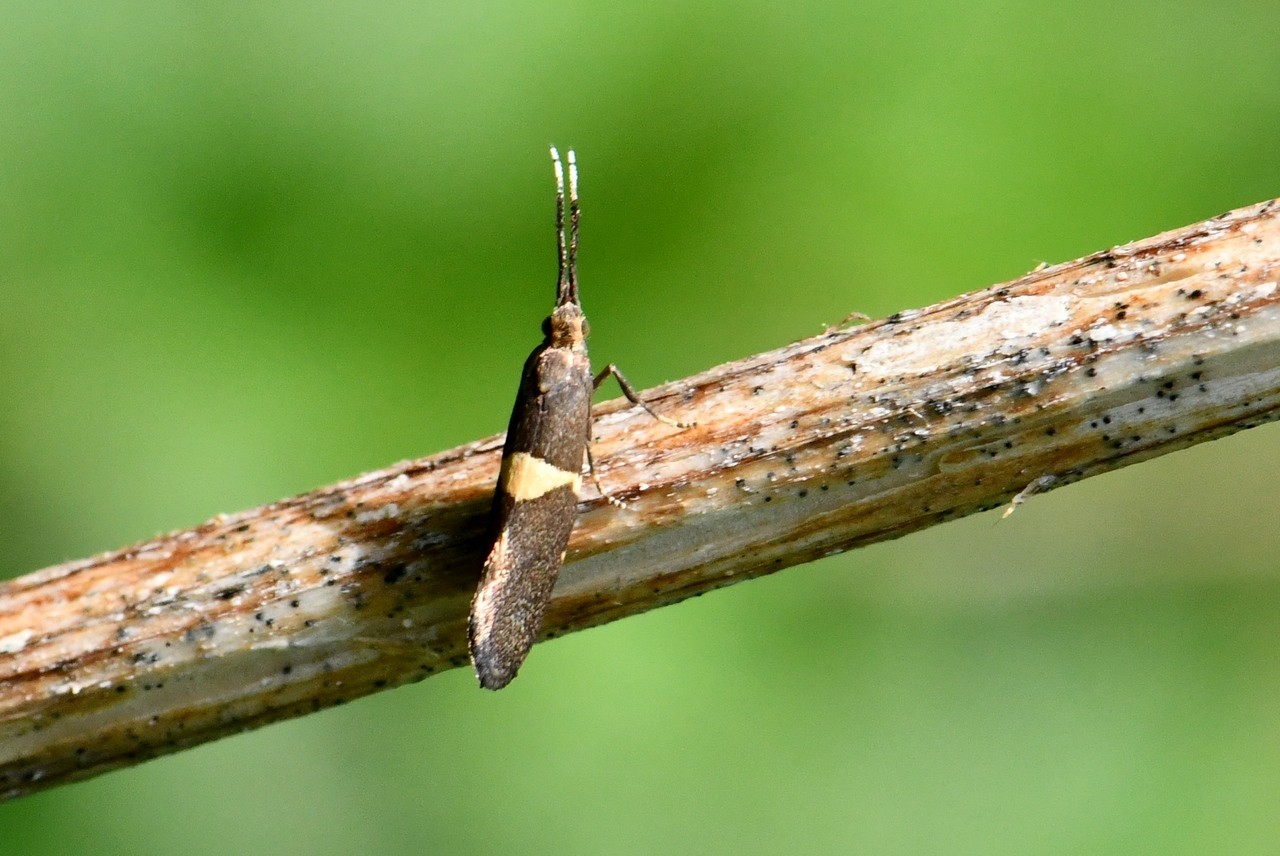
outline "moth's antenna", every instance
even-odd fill
[[[578,190],[578,176],[575,152],[571,149],[567,152],[568,164],[568,176],[570,231],[568,254],[568,274],[570,298],[575,303],[579,303],[577,275],[577,258],[579,242],[579,226],[580,212]]]
[[[564,172],[559,153],[555,146],[551,146],[550,150],[556,182],[556,223],[559,265],[557,292],[557,306],[566,302],[570,292],[570,259],[565,224],[565,187]]]

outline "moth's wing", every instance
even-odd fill
[[[482,687],[499,690],[513,678],[539,634],[545,610],[573,528],[590,421],[592,378],[586,354],[544,345],[533,352],[526,363],[509,427],[494,505],[495,539],[485,562],[481,581],[472,604],[469,625],[470,654]]]
[[[473,601],[469,626],[471,656],[482,687],[498,690],[512,680],[539,635],[547,603],[564,557],[576,513],[577,495],[573,485],[565,484],[535,498],[512,501],[509,493],[501,497],[498,534],[485,562],[482,579]]]

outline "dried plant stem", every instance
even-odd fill
[[[643,611],[719,586],[908,532],[1274,419],[1280,406],[1280,206],[1269,202],[856,329],[841,329],[647,392],[658,411],[697,426],[679,431],[619,402],[598,408],[594,449],[602,481],[626,506],[585,500],[544,630],[549,637]],[[492,438],[107,554],[46,569],[0,586],[0,795],[14,797],[390,687],[465,663],[465,612],[478,575],[501,438]]]

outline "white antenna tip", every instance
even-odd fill
[[[569,193],[571,201],[576,203],[578,198],[578,174],[576,166],[576,154],[571,148],[567,153],[569,180]]]
[[[557,185],[561,194],[563,194],[564,176],[562,164],[557,150],[555,146],[551,146],[550,151],[553,162],[554,173]]]

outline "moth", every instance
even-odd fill
[[[627,398],[667,424],[688,427],[652,412],[612,363],[593,377],[586,346],[588,325],[580,303],[577,276],[577,257],[580,213],[575,152],[567,151],[568,193],[568,230],[566,226],[565,170],[555,146],[550,149],[556,180],[556,224],[559,260],[556,304],[541,328],[545,338],[525,362],[505,442],[492,514],[494,536],[471,607],[468,630],[471,659],[481,687],[496,690],[506,686],[515,676],[539,634],[548,601],[563,561],[577,512],[584,461],[590,464],[591,400],[595,389],[609,376],[615,377]]]

